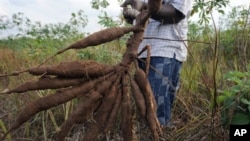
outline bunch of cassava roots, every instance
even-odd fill
[[[137,67],[138,47],[143,38],[144,29],[150,16],[157,11],[161,5],[161,0],[148,0],[148,10],[144,10],[136,17],[136,24],[130,27],[118,27],[106,29],[92,34],[81,40],[59,51],[54,55],[50,59],[54,56],[62,53],[70,49],[82,49],[88,47],[94,46],[117,39],[130,32],[133,33],[127,41],[127,48],[120,63],[113,66],[99,63],[91,60],[86,60],[66,62],[62,62],[58,64],[49,66],[44,64],[22,71],[16,72],[9,74],[2,74],[0,77],[19,75],[25,72],[40,78],[35,81],[29,81],[15,88],[7,90],[0,94],[22,93],[29,91],[51,89],[55,89],[55,93],[37,99],[28,103],[16,117],[15,121],[0,140],[4,140],[6,136],[19,127],[35,115],[40,112],[65,103],[76,98],[85,97],[84,102],[80,102],[72,112],[67,120],[64,121],[56,137],[56,141],[63,141],[73,126],[74,124],[85,123],[90,117],[95,120],[86,131],[83,141],[94,141],[100,133],[107,133],[111,128],[117,116],[119,109],[121,112],[121,128],[124,141],[132,141],[134,136],[132,130],[131,100],[134,100],[139,115],[140,121],[144,121],[149,128],[152,134],[152,140],[158,141],[162,133],[162,131],[156,115],[156,106],[152,91],[146,75],[145,71]],[[136,69],[131,69],[134,64]]]

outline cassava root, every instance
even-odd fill
[[[99,133],[105,128],[105,124],[108,118],[110,112],[112,111],[113,105],[115,102],[117,92],[118,88],[118,83],[120,80],[119,76],[118,76],[116,81],[109,91],[105,94],[99,109],[97,111],[95,116],[94,117],[95,123],[92,124],[92,125],[87,131],[85,135],[84,140],[89,141],[95,141],[96,138]]]
[[[72,126],[77,123],[77,124],[84,123],[91,115],[96,109],[99,105],[101,101],[101,98],[103,98],[105,94],[105,90],[106,91],[110,88],[112,83],[116,77],[112,77],[114,78],[112,82],[112,80],[106,81],[101,81],[88,96],[86,102],[81,103],[77,106],[76,110],[74,110],[68,119],[62,124],[60,132],[58,133],[56,141],[62,141],[68,133]]]
[[[94,141],[100,133],[106,133],[112,129],[112,125],[118,116],[117,115],[121,110],[121,127],[123,139],[127,141],[133,141],[133,137],[132,126],[133,126],[131,113],[131,100],[133,97],[139,112],[140,116],[149,127],[153,136],[153,141],[159,141],[159,137],[162,133],[159,122],[156,116],[156,112],[157,108],[151,88],[144,71],[140,69],[136,68],[134,75],[129,75],[132,73],[131,64],[137,61],[137,53],[138,47],[143,38],[144,29],[147,25],[147,19],[161,7],[161,0],[149,0],[148,5],[149,10],[143,10],[137,18],[135,26],[129,27],[123,27],[111,28],[100,31],[84,38],[59,51],[55,54],[36,67],[30,68],[25,70],[4,75],[0,75],[0,77],[18,75],[27,71],[30,75],[40,78],[36,81],[29,81],[13,89],[6,91],[0,94],[21,93],[29,91],[49,89],[56,89],[55,93],[37,99],[27,104],[24,108],[17,116],[15,121],[0,140],[3,140],[12,131],[19,127],[37,113],[65,103],[73,99],[78,98],[83,99],[72,112],[68,119],[62,124],[56,137],[56,141],[63,141],[70,131],[74,124],[84,124],[89,118],[93,118],[95,122],[91,124],[84,136],[84,140],[89,141]],[[127,42],[127,49],[121,62],[112,66],[99,63],[95,61],[80,61],[62,62],[58,64],[49,66],[43,65],[49,60],[55,56],[64,52],[70,49],[81,49],[115,40],[121,37],[125,34],[130,32],[134,32]]]
[[[124,75],[122,79],[122,89],[122,101],[121,106],[122,114],[121,112],[122,117],[121,122],[121,126],[123,134],[123,139],[127,141],[131,141],[133,140],[132,125],[131,111],[130,100],[130,96],[128,92],[128,74],[124,74]]]
[[[134,76],[135,81],[138,85],[140,89],[144,95],[146,106],[146,120],[150,129],[153,134],[154,140],[159,140],[159,135],[162,135],[162,131],[158,120],[156,114],[156,109],[157,109],[155,100],[153,96],[153,92],[152,91],[148,80],[146,76],[144,71],[140,69],[137,69]]]
[[[61,77],[71,78],[88,77],[96,77],[107,74],[108,73],[112,71],[113,69],[111,66],[98,63],[94,61],[72,61],[70,62],[62,62],[57,65],[49,66],[42,66],[29,69],[28,72],[33,75],[42,75],[44,74],[49,75],[53,75]]]

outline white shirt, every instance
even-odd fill
[[[145,30],[144,34],[144,38],[141,44],[140,44],[138,52],[140,52],[146,45],[150,45],[151,47],[151,56],[156,56],[173,58],[174,54],[176,55],[176,59],[182,62],[186,60],[187,56],[187,42],[182,40],[187,40],[188,24],[188,18],[191,10],[192,4],[191,0],[163,0],[165,3],[170,4],[184,15],[185,15],[185,18],[178,23],[176,24],[163,24],[160,22],[149,18],[149,22]],[[146,58],[148,52],[144,52],[138,57],[142,58]]]

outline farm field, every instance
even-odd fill
[[[163,129],[163,137],[170,141],[199,141],[216,140],[220,141],[229,140],[229,128],[231,124],[242,125],[250,125],[250,66],[249,62],[250,58],[250,16],[250,10],[242,8],[234,8],[229,15],[225,15],[221,23],[221,28],[215,28],[213,24],[196,22],[190,21],[189,25],[188,42],[188,48],[189,54],[188,59],[184,64],[181,74],[181,84],[177,94],[172,117],[172,122],[175,128],[167,129]],[[55,56],[48,61],[44,62],[47,58],[52,56],[62,49],[81,39],[89,36],[89,34],[79,32],[78,28],[85,21],[81,17],[81,12],[72,15],[72,22],[64,24],[52,24],[41,26],[29,20],[20,13],[12,17],[12,22],[7,24],[0,21],[0,31],[3,32],[10,28],[14,27],[18,29],[19,34],[13,35],[6,38],[0,39],[0,74],[7,74],[28,69],[43,63],[47,65],[54,65],[63,62],[92,61],[109,66],[116,65],[123,60],[123,56],[126,51],[126,42],[130,35],[126,35],[116,40],[84,49],[68,50]],[[55,140],[56,134],[60,132],[62,123],[70,118],[71,113],[76,109],[79,103],[88,101],[86,97],[77,97],[77,98],[40,112],[34,115],[26,122],[6,136],[6,141],[28,141],[39,140],[50,141]],[[18,114],[28,103],[56,92],[56,90],[38,90],[19,93],[3,94],[6,91],[28,81],[34,81],[42,78],[25,73],[14,76],[0,76],[0,137],[4,135],[15,121]],[[131,123],[133,127],[134,140],[149,140],[152,136],[149,128],[142,125],[139,113],[135,101],[131,100]],[[122,121],[121,111],[117,111],[117,118],[109,131],[104,134],[99,134],[97,138],[103,141],[119,141],[124,139],[120,125]],[[68,141],[76,141],[81,140],[95,121],[91,115],[84,124],[75,124],[65,138]],[[128,72],[132,74],[136,73],[134,66]],[[117,26],[117,24],[109,24],[106,28],[110,28],[110,25]],[[134,89],[129,86],[128,89]]]

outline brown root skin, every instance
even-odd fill
[[[95,124],[94,122],[90,128],[89,128],[85,134],[84,139],[84,141],[94,141],[99,133],[102,132],[105,126],[107,119],[111,112],[113,107],[113,103],[114,103],[116,99],[117,87],[118,89],[117,85],[113,85],[111,88],[111,90],[106,93],[98,110],[97,111],[95,117],[94,115]],[[121,79],[118,76],[117,80]],[[111,81],[109,80],[108,80],[106,81]]]
[[[152,15],[150,15],[149,11],[144,10],[142,11],[141,12],[136,18],[136,23],[137,21],[136,26],[143,27],[145,28],[145,24],[147,24],[148,18]]]
[[[2,92],[0,92],[0,94],[21,93],[27,91],[33,90],[54,89],[63,88],[65,87],[77,85],[81,83],[84,83],[86,78],[91,79],[93,79],[110,73],[115,70],[115,68],[111,66],[103,64],[93,61],[73,61],[71,62],[62,62],[57,65],[47,66],[43,66],[31,68],[27,70],[30,74],[35,75],[44,75],[47,77],[42,76],[37,82],[33,81],[27,82],[25,84],[21,85],[16,88],[10,90],[6,90]],[[57,76],[58,77],[51,78],[48,76],[45,75],[53,75]]]
[[[121,37],[125,34],[126,34],[132,31],[136,31],[140,30],[140,28],[134,27],[112,27],[114,28],[110,28],[102,30],[98,32],[96,32],[81,40],[69,46],[68,49],[77,49],[84,48],[90,46],[94,46],[108,42],[112,41]]]
[[[54,94],[49,95],[45,97],[43,97],[33,101],[30,103],[17,115],[16,120],[11,126],[10,128],[4,137],[12,131],[16,129],[33,116],[39,112],[59,105],[73,99],[77,97],[80,97],[86,94],[98,84],[98,82],[103,81],[112,76],[114,74],[112,73],[110,74],[109,74],[100,78],[81,84],[81,85],[66,89],[65,89],[62,91],[59,90]],[[115,78],[113,77],[112,77],[113,79]]]
[[[16,76],[23,73],[28,72],[28,69],[25,70],[17,71],[12,72],[14,73],[6,74],[0,74],[0,78],[3,77],[12,76]]]
[[[111,113],[107,116],[105,124],[110,120],[110,117],[111,119],[114,114],[115,116],[116,112],[114,111],[118,111],[119,105],[119,103],[117,107],[116,104],[117,103],[116,100],[120,101],[119,100],[121,99],[117,98],[118,96],[120,86],[119,86],[121,79],[121,78],[119,75],[116,80],[114,82],[112,86],[109,91],[105,91],[109,93],[106,93],[104,98],[103,100],[103,104],[104,102],[110,105],[111,109],[109,113]],[[114,113],[113,114],[112,116],[112,113],[113,111]],[[105,127],[104,125],[103,127]]]
[[[111,129],[112,125],[115,120],[117,114],[121,104],[122,96],[120,88],[118,91],[114,105],[110,115],[109,116],[105,127],[103,131],[105,133],[106,133]]]
[[[68,50],[71,49],[83,49],[87,47],[94,46],[112,41],[121,37],[126,34],[130,32],[135,32],[143,29],[140,29],[142,28],[131,26],[133,27],[115,27],[102,30],[94,33],[84,38],[83,39],[76,42],[67,47],[60,50],[55,54],[48,58],[41,64],[39,66],[43,65],[44,64],[56,56],[63,53]],[[104,35],[106,36],[103,36]]]
[[[47,62],[51,59],[57,55],[58,55],[70,49],[82,49],[90,46],[94,46],[105,43],[112,41],[121,37],[125,34],[126,34],[133,31],[133,32],[137,31],[142,29],[141,28],[135,27],[112,27],[114,28],[110,28],[99,31],[92,34],[86,37],[81,40],[77,41],[77,42],[72,44],[69,46],[58,51],[57,53],[45,60],[43,64]],[[106,36],[103,36],[104,35]]]
[[[58,92],[38,99],[33,101],[30,103],[18,114],[16,119],[14,123],[9,130],[11,131],[16,129],[33,116],[39,112],[59,105],[73,99],[74,98],[81,94],[86,93],[90,90],[91,87],[89,86],[92,84],[88,84],[90,85],[87,85],[71,88],[63,92],[64,93]],[[90,87],[85,87],[88,86]]]
[[[146,73],[141,69],[137,69],[135,73],[134,78],[135,81],[139,87],[141,91],[144,96],[146,104],[149,103],[150,103],[150,105],[153,109],[155,112],[156,114],[157,109],[157,105],[155,100],[154,95],[149,82],[147,78]],[[145,99],[148,98],[148,100]]]
[[[79,123],[77,124],[83,123],[87,120],[89,116],[93,113],[100,104],[101,100],[101,98],[103,98],[105,92],[110,88],[113,83],[111,83],[115,80],[116,76],[117,75],[113,75],[106,78],[110,80],[109,81],[105,81],[103,80],[99,82],[95,85],[95,87],[92,92],[88,95],[89,98],[83,103],[79,104],[76,109],[76,110],[73,111],[69,118],[65,121],[61,127],[61,131],[58,133],[56,141],[63,141],[66,136],[74,124]]]
[[[66,87],[78,85],[87,81],[87,79],[82,78],[68,79],[64,78],[60,78],[56,77],[54,78],[47,76],[45,77],[41,77],[39,80],[35,81],[31,81],[24,83],[24,84],[17,87],[13,89],[6,91],[5,94],[16,93],[22,93],[27,91],[40,90],[51,89],[66,88]]]
[[[91,92],[88,99],[84,102],[79,104],[76,108],[72,113],[68,119],[64,122],[60,128],[61,129],[59,133],[57,135],[56,141],[63,141],[74,124],[78,123],[83,123],[88,119],[98,106],[102,97],[102,95],[96,91],[92,91],[94,92]]]
[[[18,75],[25,72],[28,72],[33,75],[53,75],[54,77],[75,78],[84,78],[86,77],[91,78],[88,82],[82,83],[79,85],[75,85],[69,88],[59,89],[56,93],[33,101],[26,106],[18,115],[15,121],[2,139],[2,140],[12,131],[16,129],[33,116],[39,112],[56,106],[78,97],[82,97],[86,94],[90,94],[90,99],[82,104],[78,105],[79,106],[69,119],[62,127],[61,134],[65,134],[61,136],[60,135],[58,140],[62,141],[70,129],[68,126],[71,126],[75,123],[82,122],[88,118],[93,113],[96,122],[92,124],[85,134],[84,141],[94,141],[100,132],[109,130],[115,117],[115,115],[121,106],[122,119],[121,126],[123,133],[123,139],[126,141],[132,141],[133,139],[130,96],[128,92],[128,72],[133,61],[136,61],[138,47],[142,40],[144,31],[142,30],[147,26],[147,21],[151,14],[157,12],[160,6],[160,0],[149,0],[149,11],[143,10],[136,19],[136,26],[130,27],[112,28],[103,30],[95,33],[61,50],[60,50],[37,67],[13,73],[12,74],[0,75],[0,77],[7,76]],[[67,64],[64,62],[56,66],[41,66],[57,55],[62,53],[70,49],[82,49],[90,46],[94,46],[111,41],[112,41],[121,37],[125,34],[132,31],[134,33],[127,43],[127,49],[124,55],[122,62],[114,67],[115,68],[93,62],[84,64],[74,61]],[[154,141],[159,141],[159,136],[162,132],[156,115],[156,105],[153,100],[154,100],[151,88],[143,70],[136,70],[134,78],[139,88],[144,96],[146,112],[145,118],[154,137]],[[92,90],[93,91],[98,92],[91,95]],[[83,119],[80,119],[79,115],[83,115]],[[116,85],[115,80],[118,79],[118,84]],[[30,89],[36,89],[34,88],[25,88],[25,90]],[[144,110],[142,110],[142,115],[144,115]],[[111,121],[107,119],[111,117]],[[105,88],[111,88],[111,90]]]
[[[80,61],[76,60],[78,61],[64,62],[62,62],[57,65],[47,66],[42,66],[29,69],[29,73],[33,75],[42,75],[44,74],[49,75],[53,75],[61,77],[70,78],[89,77],[91,78],[101,76],[113,71],[113,69],[111,66],[103,64],[93,61]]]
[[[131,110],[130,103],[130,96],[128,92],[128,74],[124,74],[122,78],[122,105],[121,103],[122,117],[121,126],[123,135],[123,139],[126,141],[133,141],[132,124]]]
[[[142,30],[135,32],[134,33],[131,37],[127,42],[127,48],[126,52],[125,52],[123,57],[122,64],[130,65],[135,59],[136,61],[137,56],[137,52],[139,45],[143,39],[144,31]],[[147,23],[147,21],[141,22],[140,19],[139,18],[136,20],[139,20],[138,22],[140,22],[136,27],[140,27],[140,28],[144,29]],[[142,15],[141,13],[138,17],[142,16],[144,17],[143,13]]]
[[[162,135],[162,131],[157,117],[156,114],[155,100],[154,99],[150,84],[143,70],[139,69],[138,68],[135,72],[134,78],[140,89],[144,95],[146,104],[146,120],[148,123],[150,129],[153,134],[154,138],[154,141],[159,141],[159,135]]]
[[[148,76],[149,72],[150,65],[151,47],[150,45],[146,45],[138,54],[139,57],[144,51],[147,51],[147,56],[146,61],[143,60],[138,58],[136,59],[144,61],[146,67],[145,70],[146,76]]]
[[[43,63],[35,67],[20,71],[16,71],[12,73],[8,74],[0,74],[0,77],[13,76],[15,76],[23,73],[28,72],[33,75],[42,75],[46,74],[49,75],[53,75],[65,77],[72,77],[76,78],[77,77],[81,77],[89,75],[100,75],[98,76],[104,75],[104,74],[112,69],[111,66],[99,63],[95,61],[86,60],[82,61],[77,60],[77,61],[66,62],[62,62],[57,65],[46,66],[42,66]],[[102,71],[103,72],[99,74],[98,71]]]
[[[135,81],[135,80],[131,78],[130,81],[131,89],[131,93],[135,100],[136,105],[138,109],[140,115],[143,120],[147,119],[146,118],[146,106],[145,99],[139,87]]]
[[[96,111],[96,108],[100,105],[101,99],[102,98],[103,98],[105,92],[109,90],[109,89],[113,83],[112,82],[116,79],[116,75],[111,75],[113,76],[108,77],[109,81],[101,81],[95,85],[95,87],[92,92],[88,95],[88,99],[84,102],[80,104],[76,107],[76,110],[74,110],[68,119],[63,123],[61,127],[61,131],[58,133],[56,141],[63,141],[74,124],[80,124],[85,122],[94,111]]]

